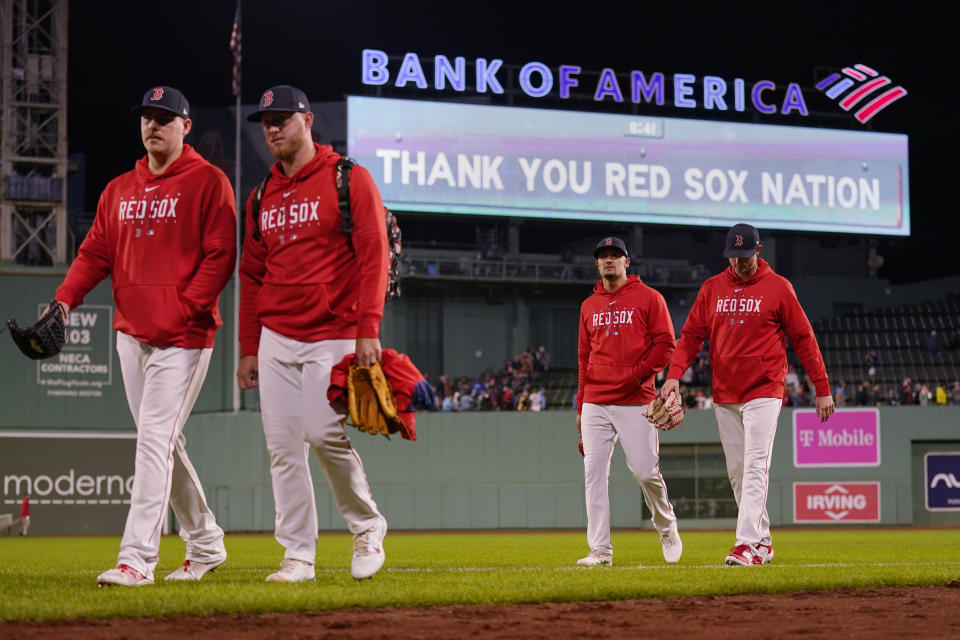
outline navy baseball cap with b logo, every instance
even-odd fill
[[[167,86],[156,86],[146,91],[143,97],[141,104],[133,107],[132,110],[139,115],[145,108],[158,108],[172,113],[185,119],[189,118],[190,108],[189,103],[184,95],[177,89]]]
[[[623,240],[616,237],[606,237],[598,243],[594,252],[594,256],[596,259],[601,251],[602,250],[610,248],[621,251],[623,255],[628,256],[629,254]]]
[[[310,111],[310,105],[304,93],[295,87],[288,85],[279,85],[270,88],[261,95],[257,111],[248,116],[247,120],[251,122],[259,122],[265,113],[274,112],[295,112],[306,113]]]
[[[749,258],[754,255],[759,244],[759,235],[758,231],[754,226],[743,223],[739,223],[730,228],[726,237],[725,248],[723,252],[724,257]]]

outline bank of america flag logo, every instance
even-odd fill
[[[863,125],[878,113],[897,100],[907,95],[906,89],[899,85],[883,90],[893,83],[890,78],[863,64],[857,64],[843,69],[838,73],[833,73],[819,82],[816,86],[818,90],[823,91],[828,98],[837,101],[842,110],[849,111],[862,104],[855,114],[856,119]]]

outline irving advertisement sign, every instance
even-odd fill
[[[880,512],[880,482],[795,482],[793,486],[794,490],[794,523],[879,523],[881,519]]]

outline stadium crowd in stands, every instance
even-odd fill
[[[436,385],[437,409],[441,411],[493,411],[497,410],[512,411],[542,411],[547,409],[547,400],[545,390],[542,385],[536,384],[550,369],[550,356],[544,345],[537,348],[531,346],[511,360],[499,371],[487,373],[471,380],[466,375],[453,380],[445,374],[440,376]]]

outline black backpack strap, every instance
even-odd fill
[[[352,237],[353,223],[350,205],[350,198],[349,183],[351,171],[356,164],[354,160],[344,156],[337,161],[337,165],[335,177],[338,196],[338,207],[341,217],[341,229],[345,236],[349,248],[353,253]]]
[[[265,192],[266,185],[271,175],[269,171],[259,182],[255,188],[251,205],[251,215],[253,227],[251,233],[254,240],[261,241],[261,233],[259,225],[259,216],[262,198]]]

